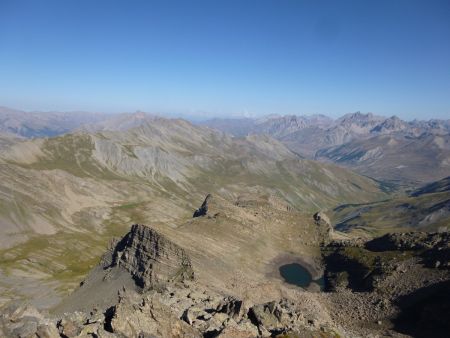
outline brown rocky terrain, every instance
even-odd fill
[[[434,337],[445,337],[448,331],[450,264],[450,233],[411,233],[389,234],[372,240],[353,238],[332,230],[325,214],[320,212],[307,220],[280,200],[271,196],[242,196],[233,202],[209,195],[206,213],[174,228],[140,225],[133,225],[127,235],[113,243],[99,265],[95,267],[75,292],[48,313],[39,311],[28,305],[11,303],[2,309],[0,332],[7,337],[315,337],[359,337],[363,336],[426,337],[432,332]],[[325,274],[325,288],[322,292],[312,284],[304,288],[286,283],[277,270],[283,263],[300,262],[315,277]]]

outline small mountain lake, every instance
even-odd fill
[[[306,288],[312,283],[315,283],[319,285],[322,291],[324,287],[324,278],[323,276],[317,280],[313,280],[311,274],[305,267],[300,264],[296,263],[289,263],[291,264],[286,264],[279,267],[279,272],[282,277],[287,283]]]

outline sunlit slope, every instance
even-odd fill
[[[374,234],[380,234],[395,231],[435,231],[448,230],[450,227],[450,176],[444,179],[425,186],[413,192],[410,196],[398,198],[376,203],[351,205],[345,205],[338,207],[333,210],[333,218],[336,228],[342,231],[359,233]]]
[[[209,192],[232,200],[243,193],[268,194],[276,195],[290,204],[292,208],[309,212],[343,203],[367,202],[387,198],[377,182],[338,167],[300,159],[279,142],[265,136],[251,136],[239,140],[203,127],[196,127],[183,120],[156,119],[151,123],[127,131],[69,134],[55,138],[23,141],[2,148],[0,158],[0,234],[2,278],[0,282],[6,287],[17,282],[13,276],[21,276],[21,282],[38,278],[51,282],[57,280],[60,286],[72,287],[89,269],[104,249],[111,237],[123,234],[132,222],[172,226],[190,217],[200,201]]]
[[[362,202],[380,199],[384,195],[376,182],[335,166],[300,159],[280,143],[266,136],[250,136],[244,139],[234,139],[226,135],[203,128],[195,127],[185,121],[160,119],[152,123],[124,132],[107,132],[95,134],[71,134],[49,139],[20,142],[4,150],[1,156],[1,165],[2,216],[11,226],[15,225],[21,231],[29,230],[43,234],[53,233],[61,228],[73,228],[77,217],[92,213],[99,208],[145,201],[155,194],[175,200],[176,204],[181,204],[175,199],[210,192],[217,192],[226,195],[238,194],[250,188],[269,191],[281,195],[296,208],[306,210],[328,207],[344,202]],[[87,219],[82,227],[96,225]]]
[[[321,160],[327,159],[350,168],[364,175],[389,182],[411,186],[416,186],[443,178],[450,174],[450,136],[446,134],[442,135],[424,134],[418,137],[399,134],[397,135],[380,135],[367,139],[353,140],[345,144],[318,151],[316,157]]]

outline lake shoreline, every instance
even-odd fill
[[[298,255],[286,253],[278,256],[272,261],[271,265],[276,269],[271,270],[273,271],[270,275],[274,276],[275,275],[280,278],[283,278],[280,273],[279,268],[284,265],[296,263],[302,266],[311,274],[313,282],[323,277],[324,272],[323,268],[321,264],[314,260],[314,257],[308,256],[299,257]]]

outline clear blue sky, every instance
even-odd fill
[[[357,111],[399,116],[407,119],[437,117],[450,119],[450,1],[402,1],[398,0],[376,1],[245,1],[216,0],[204,1],[187,0],[179,1],[44,1],[0,0],[0,104],[26,110],[82,110],[112,112],[141,110],[164,113],[225,115],[254,114],[300,114],[323,113],[334,116]]]

